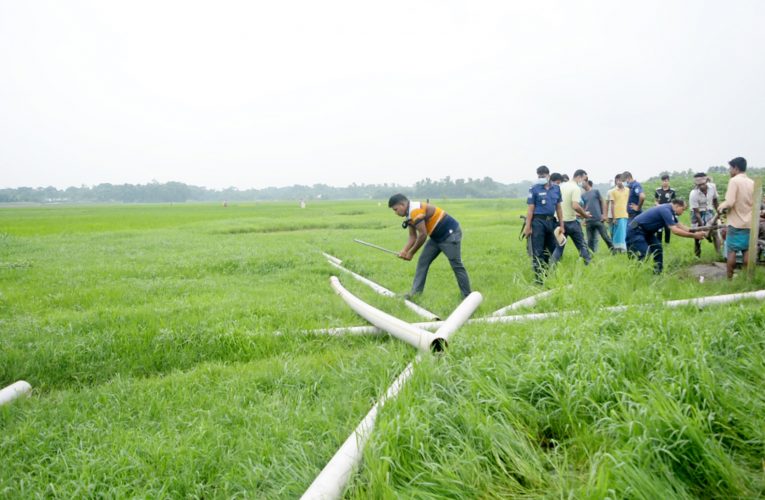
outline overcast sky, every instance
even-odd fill
[[[410,183],[425,178],[490,176],[503,183],[533,178],[538,164],[566,174],[583,167],[599,183],[628,168],[639,180],[666,170],[705,169],[742,155],[755,167],[765,164],[765,1],[504,1],[334,0],[222,1],[38,1],[0,0],[0,187],[179,181],[213,188],[282,186],[291,184]]]

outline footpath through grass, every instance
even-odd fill
[[[0,387],[24,378],[35,387],[33,396],[0,408],[0,497],[229,497],[292,498],[300,495],[370,407],[414,355],[410,347],[386,337],[329,337],[304,334],[308,329],[364,324],[331,291],[327,280],[334,272],[319,252],[333,253],[349,268],[397,292],[407,292],[415,266],[351,241],[356,237],[398,250],[407,235],[384,202],[311,203],[304,211],[293,204],[63,206],[0,209]],[[558,291],[534,311],[573,310],[575,315],[538,322],[467,326],[454,335],[448,354],[422,362],[400,396],[383,409],[362,466],[346,493],[347,497],[552,497],[633,498],[756,497],[765,495],[765,395],[765,306],[754,301],[701,310],[662,308],[664,300],[765,288],[762,270],[755,279],[698,283],[686,270],[693,261],[692,241],[672,238],[664,276],[653,276],[650,266],[600,252],[587,267],[569,250],[545,286]],[[464,226],[463,256],[475,289],[486,296],[478,316],[538,292],[519,234],[522,200],[441,201]],[[442,257],[435,262],[419,304],[445,317],[460,301],[449,266]],[[420,320],[400,302],[382,297],[342,274],[344,286],[370,303],[408,321]],[[624,303],[648,305],[616,315],[600,308]],[[715,258],[710,244],[702,258]]]

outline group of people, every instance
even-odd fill
[[[694,252],[699,257],[701,252],[700,241],[709,237],[713,222],[722,214],[727,214],[726,244],[727,276],[732,278],[737,254],[742,252],[744,264],[748,262],[749,239],[751,218],[754,210],[754,182],[746,175],[747,161],[738,156],[729,162],[730,180],[724,203],[720,203],[716,188],[705,172],[694,175],[694,188],[690,193],[691,223],[690,229],[677,221],[689,206],[669,185],[669,175],[662,176],[662,185],[654,193],[656,205],[650,209],[642,211],[646,196],[641,184],[628,172],[615,175],[613,187],[604,199],[589,179],[585,170],[577,170],[571,180],[562,183],[556,173],[550,174],[546,165],[537,168],[537,183],[529,189],[525,234],[530,239],[533,270],[538,283],[542,283],[545,271],[559,260],[567,238],[573,242],[586,264],[590,263],[590,251],[596,251],[599,235],[613,253],[627,251],[632,256],[642,260],[653,258],[655,273],[661,273],[663,269],[663,255],[662,238],[669,244],[671,234],[695,239]],[[588,244],[584,243],[580,222],[575,213],[585,222]],[[608,219],[611,226],[610,235],[605,226]]]
[[[730,179],[724,203],[720,203],[716,188],[705,173],[696,174],[689,202],[692,211],[690,228],[677,221],[688,206],[669,185],[669,176],[662,176],[662,186],[655,191],[656,206],[644,211],[645,193],[640,183],[628,172],[615,175],[613,187],[604,198],[588,178],[587,172],[581,169],[575,171],[570,179],[564,175],[550,172],[547,166],[537,167],[537,180],[529,190],[523,235],[530,240],[530,253],[536,282],[542,284],[547,271],[562,257],[567,242],[571,240],[586,265],[591,262],[591,252],[597,251],[599,237],[612,253],[624,252],[643,261],[653,257],[655,273],[661,273],[663,269],[662,239],[669,244],[671,234],[694,239],[696,255],[700,255],[700,241],[708,237],[713,222],[722,214],[727,214],[726,256],[728,278],[732,277],[738,252],[743,253],[744,265],[748,260],[750,226],[754,203],[754,182],[746,175],[747,161],[738,156],[729,162]],[[405,260],[411,260],[421,247],[425,246],[419,258],[411,291],[407,297],[423,292],[429,266],[442,251],[447,256],[463,297],[471,292],[469,277],[461,258],[462,231],[458,222],[443,210],[427,202],[410,201],[404,194],[395,194],[389,200],[389,207],[399,216],[405,218],[402,226],[409,231],[409,238],[398,256]]]

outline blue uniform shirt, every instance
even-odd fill
[[[562,198],[559,186],[555,184],[550,184],[549,189],[542,185],[536,184],[529,189],[529,193],[527,199],[527,205],[534,205],[533,215],[547,216],[556,215],[556,206],[561,203]]]
[[[671,226],[677,224],[677,219],[672,208],[673,204],[660,204],[662,205],[657,205],[637,216],[633,221],[635,223],[646,232],[655,232],[666,226]]]
[[[639,204],[639,196],[643,191],[642,185],[637,181],[633,180],[629,187],[629,194],[628,203],[627,207],[629,216],[631,217],[642,212],[634,210],[631,207],[632,204]]]

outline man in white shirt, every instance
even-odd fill
[[[695,188],[691,191],[689,198],[689,203],[691,211],[691,227],[701,227],[710,224],[714,217],[714,212],[718,209],[719,203],[718,195],[715,185],[709,183],[707,174],[699,172],[694,175]],[[700,259],[701,253],[701,240],[694,240],[694,252],[696,257]]]

